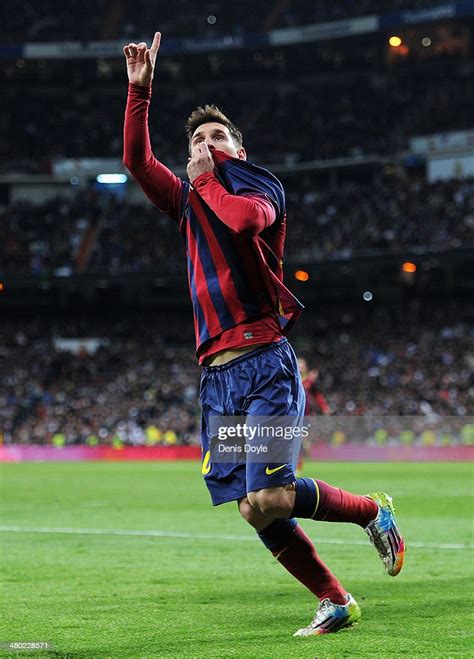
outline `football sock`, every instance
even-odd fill
[[[277,553],[287,546],[289,539],[293,532],[297,524],[297,520],[293,518],[287,519],[276,519],[261,531],[257,533],[260,539],[269,550]]]
[[[294,519],[287,520],[277,519],[258,534],[260,538],[275,557],[286,569],[291,574],[321,600],[328,597],[334,604],[346,604],[345,595],[348,594],[319,556],[312,542]],[[282,522],[291,522],[291,526],[282,524]]]
[[[357,524],[364,528],[377,516],[378,507],[374,500],[367,497],[353,494],[325,483],[324,481],[307,478],[300,478],[295,481],[295,503],[292,516],[330,522],[349,522]]]
[[[311,518],[316,513],[319,503],[319,492],[317,488],[316,483],[312,478],[298,478],[295,482],[295,502],[292,516],[303,518]]]

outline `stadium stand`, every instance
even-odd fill
[[[352,75],[308,78],[301,74],[283,85],[276,70],[271,76],[255,80],[241,79],[236,94],[234,77],[227,75],[210,89],[209,83],[190,85],[185,81],[155,83],[150,116],[151,139],[155,152],[169,166],[182,168],[188,158],[183,126],[188,114],[199,104],[213,102],[222,108],[242,130],[250,159],[261,163],[288,163],[373,154],[391,155],[407,149],[411,136],[472,127],[474,108],[474,89],[471,71],[458,62],[444,59],[435,67],[422,66],[379,73],[356,73]],[[126,86],[121,72],[121,82],[99,80],[89,65],[77,65],[65,82],[63,70],[56,79],[56,64],[42,81],[31,82],[21,73],[5,83],[5,107],[10,107],[2,122],[6,150],[0,160],[0,173],[51,171],[51,160],[63,157],[121,157],[123,117],[126,98]],[[252,103],[242,102],[249,97],[254,99]]]
[[[428,184],[426,180],[392,176],[370,184],[350,182],[342,183],[334,189],[317,189],[310,174],[296,180],[292,178],[287,181],[288,231],[286,258],[302,263],[320,259],[412,250],[422,247],[443,250],[474,245],[474,181],[469,179]],[[110,196],[106,198],[80,191],[71,200],[58,198],[36,206],[22,200],[0,211],[0,260],[2,273],[60,273],[67,275],[76,272],[139,272],[182,271],[184,259],[183,246],[174,222],[149,205],[131,203]],[[90,259],[87,264],[80,262],[81,247],[92,230]],[[171,260],[167,256],[171,253],[177,256]]]
[[[110,443],[147,444],[194,443],[199,441],[196,402],[200,371],[192,354],[192,335],[190,315],[166,312],[166,324],[162,312],[131,309],[108,317],[90,314],[36,318],[26,324],[22,318],[3,323],[0,332],[0,419],[6,443]],[[474,356],[472,352],[472,313],[465,299],[448,301],[428,300],[371,305],[346,303],[328,306],[306,313],[304,321],[295,329],[293,341],[311,365],[320,371],[318,385],[325,396],[334,415],[445,415],[460,416],[472,414]],[[80,339],[84,345],[74,354],[57,339]],[[100,340],[89,353],[87,339],[92,336]]]
[[[339,20],[351,17],[405,10],[415,10],[442,4],[439,0],[366,0],[356,3],[345,0],[336,3],[325,0],[315,3],[304,0],[274,0],[269,3],[258,3],[248,0],[232,4],[219,0],[212,0],[202,3],[180,0],[172,4],[161,3],[157,6],[152,0],[142,0],[138,2],[129,0],[96,1],[87,0],[71,9],[70,3],[48,0],[39,6],[31,1],[21,3],[14,13],[5,4],[0,12],[1,39],[8,42],[23,40],[32,41],[50,41],[83,40],[85,33],[90,41],[132,37],[149,33],[150,25],[156,25],[164,32],[178,36],[209,36],[263,31],[277,27],[285,27],[331,20]]]
[[[125,67],[119,48],[105,55],[72,57],[50,56],[11,55],[15,44],[78,40],[118,43],[149,39],[154,28],[164,31],[164,47],[155,79],[150,118],[151,139],[157,157],[183,175],[188,154],[183,125],[194,106],[213,101],[242,128],[250,160],[271,167],[285,183],[288,213],[287,263],[290,288],[295,263],[311,272],[334,267],[332,284],[312,277],[302,298],[308,308],[291,338],[300,354],[321,371],[318,382],[334,415],[469,415],[473,408],[472,316],[467,303],[473,284],[464,254],[474,247],[474,179],[457,166],[455,174],[430,179],[426,157],[411,151],[414,136],[437,134],[441,143],[451,131],[461,130],[462,149],[472,155],[473,104],[472,19],[448,21],[430,25],[434,48],[420,46],[424,28],[406,21],[405,36],[418,46],[391,52],[383,26],[361,38],[353,35],[276,46],[244,40],[256,33],[372,14],[420,10],[441,5],[434,0],[372,0],[310,3],[296,0],[194,3],[184,0],[158,6],[150,0],[86,0],[78,6],[46,0],[40,8],[28,0],[12,12],[6,4],[0,7],[0,42],[6,46],[0,74],[4,103],[0,115],[0,292],[5,311],[0,329],[0,422],[5,443],[68,444],[165,444],[198,442],[198,368],[194,360],[190,310],[184,313],[184,284],[179,291],[169,284],[172,277],[185,279],[183,247],[176,225],[129,188],[113,195],[98,188],[94,176],[55,177],[57,161],[77,162],[94,157],[112,159],[121,167],[123,118],[127,89]],[[418,285],[400,279],[401,259],[428,253]],[[209,47],[186,52],[186,39],[175,53],[165,47],[173,38],[209,39]],[[245,38],[238,51],[213,48],[212,38],[227,34]],[[400,256],[389,276],[369,259],[388,260]],[[361,301],[365,283],[377,291],[371,303]],[[345,270],[352,271],[343,293],[336,287]],[[97,309],[100,288],[108,306]],[[435,270],[443,271],[438,286]]]

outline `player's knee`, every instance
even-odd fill
[[[252,525],[253,525],[256,512],[249,502],[247,498],[240,500],[238,504],[240,514],[245,521]]]
[[[281,491],[272,491],[263,489],[258,491],[248,493],[248,498],[250,505],[264,515],[277,516],[281,513],[282,506],[281,497]]]

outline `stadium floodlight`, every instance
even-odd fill
[[[96,178],[96,182],[104,184],[121,184],[126,183],[128,179],[126,174],[99,174]]]
[[[309,281],[310,277],[309,273],[303,270],[297,270],[294,275],[296,280],[304,282]]]
[[[402,266],[402,271],[406,273],[412,273],[416,272],[417,268],[416,264],[412,262],[404,262]]]

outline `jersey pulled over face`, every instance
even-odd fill
[[[204,143],[209,147],[213,147],[227,154],[232,157],[246,160],[246,153],[243,147],[237,148],[228,127],[218,122],[208,122],[197,127],[191,139],[190,145],[190,149],[197,144]]]

